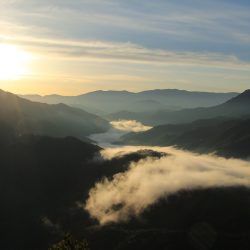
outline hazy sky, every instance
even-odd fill
[[[3,66],[0,70],[0,88],[19,93],[36,93],[45,94],[56,93],[68,95],[81,93],[98,89],[128,90],[135,91],[158,88],[176,88],[192,90],[223,91],[241,91],[250,87],[250,0],[116,0],[0,0],[0,44],[14,45],[18,51],[29,55],[25,63],[25,71],[16,79],[4,79],[2,70],[7,68],[4,63],[9,56],[0,54],[0,62]],[[4,54],[4,50],[0,46],[0,53]]]

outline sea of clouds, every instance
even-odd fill
[[[147,208],[157,202],[162,198],[166,199],[168,196],[184,190],[203,189],[213,187],[228,187],[239,186],[250,187],[250,162],[241,160],[223,158],[212,155],[201,155],[169,147],[138,147],[124,146],[126,147],[107,148],[102,151],[102,157],[107,159],[135,152],[141,149],[152,149],[157,151],[169,154],[159,159],[151,158],[147,158],[136,163],[132,163],[126,172],[114,175],[111,180],[105,179],[97,183],[89,192],[89,197],[86,202],[85,208],[93,218],[97,219],[101,225],[109,223],[125,221],[134,216],[138,216]]]

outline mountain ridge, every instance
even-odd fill
[[[250,133],[249,129],[250,125],[250,113],[249,115],[241,118],[232,118],[220,117],[209,119],[197,120],[191,123],[179,124],[170,124],[157,126],[145,132],[131,133],[125,135],[116,143],[120,144],[158,146],[175,146],[179,148],[200,153],[215,153],[221,156],[228,157],[242,158],[244,159],[250,157]]]
[[[190,122],[201,119],[212,118],[219,116],[234,117],[238,117],[250,113],[250,99],[249,90],[247,90],[242,93],[232,98],[221,104],[208,107],[187,108],[185,109],[174,111],[164,111],[164,110],[156,112],[141,113],[131,112],[115,113],[107,115],[107,118],[116,120],[119,119],[135,119],[143,123],[153,126],[164,124],[169,124],[173,123],[174,124]]]
[[[122,91],[110,91],[99,90],[75,96],[62,96],[54,94],[45,96],[29,95],[23,95],[22,97],[35,101],[45,102],[50,104],[62,102],[68,105],[81,108],[95,114],[105,116],[108,114],[118,112],[122,110],[141,112],[139,111],[145,112],[149,110],[155,111],[160,110],[175,110],[185,108],[206,107],[220,104],[236,96],[239,93],[233,92],[224,93],[214,92],[210,92],[192,91],[172,89],[156,89],[152,90],[148,90],[139,92],[132,92],[124,90]],[[159,105],[153,107],[149,104],[145,103],[144,107],[139,103],[146,100],[158,101]]]
[[[86,95],[90,94],[101,93],[109,93],[107,92],[114,93],[124,93],[135,94],[153,92],[165,92],[163,91],[170,92],[174,92],[193,93],[197,93],[223,94],[239,94],[239,92],[232,91],[226,92],[222,92],[214,91],[216,92],[210,91],[197,91],[181,89],[174,89],[168,88],[170,89],[156,89],[144,90],[136,92],[132,91],[124,90],[101,90],[101,89],[84,93],[83,94],[73,95],[63,95],[54,93],[46,95],[35,94],[29,93],[31,94],[21,94],[18,96],[38,96],[42,97],[51,96],[72,97],[77,97]]]
[[[93,114],[87,112],[78,108],[74,108],[62,103],[56,104],[51,104],[35,102],[19,97],[11,93],[0,90],[0,120],[4,121],[16,129],[17,133],[26,134],[46,135],[55,136],[74,136],[86,140],[86,136],[93,133],[104,132],[109,128],[109,123],[105,120]]]

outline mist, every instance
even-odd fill
[[[135,120],[118,120],[116,121],[111,121],[110,123],[111,127],[108,131],[104,133],[100,133],[92,134],[89,138],[94,141],[100,146],[103,147],[117,147],[114,145],[112,145],[112,142],[118,141],[120,137],[125,134],[131,132],[141,132],[146,131],[152,128],[153,127],[147,126]]]
[[[110,223],[123,222],[140,215],[143,211],[159,201],[161,199],[166,199],[171,195],[186,190],[203,189],[217,187],[230,187],[239,186],[250,187],[250,162],[241,160],[223,158],[212,155],[200,155],[180,150],[170,147],[152,147],[153,150],[167,153],[168,155],[159,159],[151,158],[147,158],[136,163],[131,163],[127,172],[115,174],[111,180],[105,179],[97,183],[89,192],[89,197],[86,202],[85,208],[93,218],[97,219],[101,225]],[[102,151],[102,155],[105,159],[109,159],[142,149],[149,147],[122,147],[120,148],[108,148]]]
[[[112,121],[111,124],[114,128],[122,131],[129,132],[141,132],[146,131],[152,128],[151,126],[147,126],[143,124],[142,123],[135,120],[119,120],[115,121]]]

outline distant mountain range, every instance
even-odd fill
[[[68,136],[74,136],[82,139],[87,140],[85,136],[87,136],[93,133],[99,133],[107,131],[109,128],[109,123],[102,118],[84,111],[80,109],[71,107],[61,103],[59,104],[51,105],[43,103],[33,102],[19,97],[13,94],[0,90],[0,120],[15,130],[17,134],[24,134],[45,135],[61,137]]]
[[[135,112],[121,111],[108,117],[111,119],[131,119],[155,126],[153,129],[142,133],[133,133],[125,135],[118,143],[131,144],[155,145],[164,146],[175,145],[182,148],[206,153],[215,151],[222,156],[245,158],[250,155],[248,148],[250,147],[249,140],[250,133],[248,129],[250,125],[250,90],[247,90],[242,93],[232,98],[221,104],[210,107],[188,108],[180,110],[174,111],[161,110],[153,111],[148,108],[148,112]],[[12,126],[16,128],[19,133],[25,133],[42,134],[56,136],[75,136],[80,138],[93,133],[105,132],[109,127],[108,121],[79,109],[70,107],[64,104],[56,104],[50,105],[28,101],[8,93],[2,92],[0,97],[3,120],[12,122]],[[112,99],[114,108],[124,101],[125,101],[128,95],[145,96],[143,97],[166,95],[179,98],[184,95],[184,101],[187,96],[195,98],[209,96],[210,94],[197,92],[196,93],[176,90],[157,90],[141,92],[136,94],[124,91],[97,91],[73,98],[81,98],[101,104],[105,105],[109,105],[108,99]],[[152,107],[159,107],[158,102],[154,101],[144,100],[137,99],[137,109],[141,104],[141,108],[150,103]],[[45,98],[52,98],[55,102],[63,97],[53,95]],[[233,94],[225,94],[227,97]],[[131,102],[131,108],[135,104]],[[210,97],[215,98],[212,94]]]
[[[250,90],[246,90],[245,92],[221,105],[209,108],[187,110],[176,112],[179,116],[171,117],[177,121],[197,120],[191,123],[173,124],[169,124],[157,126],[145,132],[127,134],[122,137],[120,143],[136,145],[173,146],[177,146],[181,148],[196,151],[203,153],[215,152],[220,155],[231,157],[246,158],[250,156],[250,103]],[[215,118],[196,120],[202,117],[207,118],[212,116],[217,117]]]
[[[213,118],[218,116],[233,117],[238,117],[250,113],[250,90],[246,90],[241,94],[234,97],[222,104],[210,107],[197,108],[189,109],[184,109],[177,111],[168,111],[164,110],[155,112],[130,112],[124,111],[111,114],[107,117],[112,120],[123,119],[134,119],[146,124],[154,126],[164,124],[175,124],[191,122],[200,119],[204,119]]]
[[[161,110],[168,111],[179,110],[183,108],[208,107],[220,104],[238,95],[239,94],[234,92],[224,93],[200,92],[196,92],[174,89],[158,89],[154,90],[149,90],[136,93],[125,91],[96,91],[77,96],[71,96],[49,95],[45,96],[35,95],[27,95],[21,96],[30,100],[52,104],[60,103],[64,103],[72,106],[81,108],[95,114],[102,115],[123,111],[132,112],[153,112]]]

